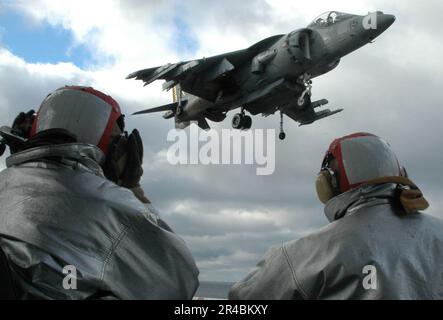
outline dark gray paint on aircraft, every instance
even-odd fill
[[[280,138],[284,140],[283,125],[283,114],[304,125],[332,115],[343,109],[314,111],[329,102],[325,99],[311,102],[312,79],[328,72],[337,67],[342,57],[371,42],[393,24],[395,16],[378,12],[362,16],[332,11],[321,15],[306,27],[284,34],[272,36],[261,41],[248,48],[211,57],[172,64],[146,69],[132,73],[127,77],[145,81],[145,86],[158,79],[166,80],[163,90],[173,89],[175,98],[172,104],[137,112],[136,115],[161,111],[166,111],[164,119],[175,118],[177,128],[185,128],[192,121],[197,121],[199,126],[204,129],[210,129],[206,119],[217,122],[223,121],[230,110],[241,108],[241,112],[234,116],[232,122],[234,129],[249,129],[253,123],[251,117],[246,115],[246,111],[253,115],[261,114],[265,116],[281,111],[281,129]]]

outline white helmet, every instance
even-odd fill
[[[122,115],[118,103],[111,97],[90,87],[72,86],[68,86],[60,88],[48,95],[42,103],[38,112],[31,131],[31,137],[40,132],[50,129],[64,129],[75,135],[78,142],[89,143],[97,146],[106,154],[108,149],[112,133],[116,123],[122,123],[120,120]]]
[[[323,160],[321,170],[317,178],[316,187],[318,195],[321,201],[325,203],[333,197],[377,178],[388,177],[403,176],[403,173],[396,156],[387,143],[379,137],[368,133],[357,133],[334,140],[331,144]],[[338,166],[339,172],[334,172],[329,165],[332,159],[336,159]]]

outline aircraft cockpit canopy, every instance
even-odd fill
[[[336,11],[329,11],[322,14],[313,20],[308,26],[309,27],[317,26],[320,27],[326,27],[336,23],[340,21],[342,21],[346,18],[350,16],[350,14],[340,12]]]

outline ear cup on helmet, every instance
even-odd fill
[[[337,190],[338,186],[335,175],[333,171],[329,169],[324,169],[317,175],[316,184],[316,189],[318,197],[321,202],[325,204],[331,199],[338,194]]]
[[[330,176],[328,172],[326,171],[321,171],[317,176],[316,183],[316,187],[317,195],[320,201],[324,204],[325,204],[334,196],[333,193]]]

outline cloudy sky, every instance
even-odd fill
[[[443,217],[442,128],[443,113],[441,103],[443,83],[442,68],[443,36],[440,31],[443,2],[436,0],[416,1],[412,0],[316,1],[261,0],[251,1],[206,1],[202,0],[174,1],[117,0],[113,1],[0,0],[0,125],[10,124],[18,112],[36,108],[48,93],[65,84],[90,85],[111,95],[118,100],[127,114],[143,108],[171,102],[170,94],[161,91],[161,81],[144,88],[139,82],[124,80],[126,75],[137,70],[186,59],[199,58],[247,47],[267,36],[283,33],[305,26],[319,14],[330,9],[358,14],[379,10],[396,15],[397,19],[394,25],[371,44],[344,58],[337,69],[314,81],[313,98],[328,98],[332,107],[342,107],[346,111],[303,128],[287,119],[285,126],[288,137],[284,142],[276,141],[276,170],[272,176],[257,176],[254,166],[171,166],[166,160],[166,151],[171,144],[165,139],[174,122],[162,120],[161,115],[127,117],[129,128],[138,127],[143,134],[145,153],[143,187],[166,221],[187,241],[200,267],[202,280],[234,281],[243,278],[270,246],[299,237],[328,224],[314,190],[314,180],[324,152],[333,138],[357,131],[366,131],[380,135],[389,142],[412,177],[425,193],[431,205],[427,213]],[[254,127],[278,129],[278,116],[254,118]],[[223,123],[214,125],[217,130],[230,127],[230,116]],[[0,169],[4,168],[4,155],[0,161]]]

